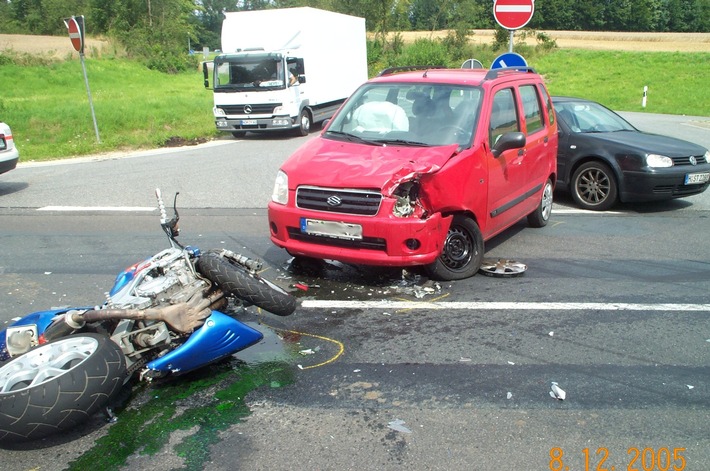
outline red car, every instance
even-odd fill
[[[354,264],[396,266],[424,265],[433,278],[445,280],[462,279],[476,274],[482,262],[485,241],[526,217],[532,226],[543,227],[549,220],[556,177],[557,129],[552,103],[540,76],[531,69],[418,69],[388,70],[362,85],[347,101],[319,136],[306,142],[280,167],[268,211],[271,240],[294,256],[336,260]]]

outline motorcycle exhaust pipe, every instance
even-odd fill
[[[41,336],[42,341],[39,343],[45,343],[69,335],[82,328],[86,323],[81,316],[87,311],[71,310],[65,313],[51,324],[48,327]]]

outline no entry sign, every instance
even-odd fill
[[[83,54],[83,34],[82,29],[79,24],[75,17],[72,17],[67,20],[67,25],[71,42],[75,50]]]
[[[532,17],[534,12],[534,0],[494,0],[494,6],[493,8],[494,16],[498,24],[505,29],[512,30],[520,29],[528,23]]]

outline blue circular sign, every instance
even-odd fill
[[[527,63],[525,59],[520,55],[516,53],[504,53],[496,58],[492,63],[490,69],[497,69],[509,67],[526,67]]]

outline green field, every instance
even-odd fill
[[[0,69],[0,81],[3,91],[0,97],[0,119],[10,124],[23,161],[35,161],[116,151],[160,147],[173,136],[188,140],[220,136],[213,124],[211,91],[204,89],[201,71],[169,75],[149,70],[137,63],[124,59],[86,59],[86,66],[101,142],[97,142],[80,61],[76,60],[37,65],[4,64]],[[710,116],[710,88],[706,85],[710,72],[710,53],[621,52],[558,49],[536,58],[529,64],[544,76],[552,94],[578,96],[599,101],[615,110]],[[648,86],[647,108],[641,108],[643,86]]]

